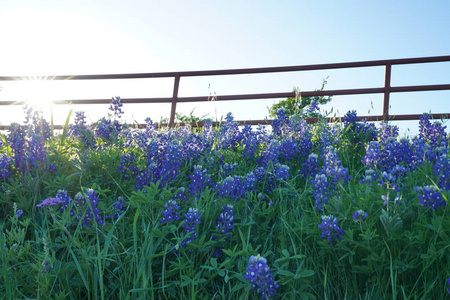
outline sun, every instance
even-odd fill
[[[54,97],[52,97],[53,91],[54,91],[51,86],[52,82],[44,77],[32,77],[25,80],[20,81],[21,90],[20,88],[20,97],[23,102],[25,106],[34,108],[33,110],[41,111],[44,118],[48,119],[52,114]]]

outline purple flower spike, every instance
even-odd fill
[[[177,202],[173,200],[169,200],[166,204],[165,202],[165,209],[162,213],[164,218],[160,219],[160,223],[171,223],[175,220],[179,220],[180,219],[178,210],[179,211],[180,207],[181,206],[177,205]]]
[[[40,207],[45,206],[50,207],[62,202],[60,198],[56,197],[54,198],[48,198],[42,201],[40,204],[39,204],[35,206]]]
[[[340,237],[346,234],[345,233],[343,229],[339,228],[337,219],[332,215],[327,216],[323,215],[322,218],[322,223],[317,226],[322,230],[322,233],[321,238],[328,238],[329,240],[329,244],[332,244],[334,240],[338,239],[339,240],[343,239]]]
[[[184,214],[184,215],[186,219],[182,226],[183,227],[186,234],[192,233],[189,237],[185,238],[181,244],[183,246],[184,246],[189,243],[190,243],[198,237],[197,233],[196,232],[196,225],[201,223],[200,221],[201,215],[199,215],[198,210],[198,209],[193,208],[189,208],[187,213]]]
[[[447,284],[450,285],[450,278],[447,279]],[[448,289],[448,293],[450,294],[450,286]]]
[[[275,293],[275,289],[279,287],[273,279],[266,259],[258,254],[257,256],[251,256],[249,260],[249,264],[247,268],[247,273],[243,277],[247,279],[252,285],[252,289],[257,289],[258,292],[262,294],[262,299],[274,297]]]
[[[223,207],[219,216],[218,221],[217,229],[219,230],[220,234],[224,235],[226,239],[230,238],[231,236],[231,232],[234,227],[233,225],[234,221],[234,215],[233,206],[229,204],[228,204]]]
[[[416,187],[415,190],[418,194],[419,200],[421,206],[428,207],[434,210],[440,207],[441,206],[446,206],[447,204],[442,195],[440,191],[433,185],[428,185],[430,186]]]
[[[361,210],[357,210],[352,216],[355,221],[361,222],[368,217],[368,213],[360,209]]]

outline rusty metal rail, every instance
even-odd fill
[[[358,118],[370,121],[389,120],[417,120],[422,114],[393,115],[389,114],[390,93],[407,92],[450,90],[450,84],[407,86],[391,86],[392,66],[398,65],[444,62],[450,62],[450,56],[444,56],[398,59],[337,63],[294,66],[258,68],[200,71],[119,74],[89,75],[71,75],[39,76],[48,80],[96,80],[129,79],[156,78],[174,78],[173,92],[172,97],[154,98],[121,98],[121,103],[171,103],[169,126],[173,126],[175,122],[175,116],[177,103],[192,102],[202,102],[211,100],[211,96],[185,97],[179,97],[178,94],[181,78],[186,77],[213,76],[292,72],[369,67],[380,66],[385,66],[385,74],[384,87],[333,90],[315,91],[301,91],[301,97],[348,95],[373,94],[384,94],[382,115],[370,116],[362,116]],[[295,92],[279,93],[246,94],[236,95],[220,95],[215,97],[215,101],[286,98],[295,96]],[[55,104],[108,104],[111,99],[82,99],[78,100],[59,100],[51,101]],[[0,81],[30,80],[28,76],[0,76]],[[255,120],[253,121],[237,121],[241,124],[270,124],[270,120]],[[24,101],[0,101],[0,105],[22,105]],[[432,114],[433,118],[449,118],[450,112]],[[330,118],[330,121],[336,120],[341,122],[341,118]],[[315,122],[315,119],[307,119],[308,122]],[[0,126],[1,130],[6,126]]]

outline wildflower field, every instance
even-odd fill
[[[146,129],[139,129],[120,121],[123,107],[118,97],[112,99],[108,116],[88,125],[83,112],[75,112],[73,124],[69,124],[70,115],[62,132],[54,134],[51,126],[38,110],[26,109],[24,125],[12,124],[0,137],[0,299],[348,299],[448,299],[450,290],[450,221],[448,201],[450,194],[450,162],[449,139],[442,124],[422,115],[418,137],[404,139],[398,138],[398,128],[388,123],[377,125],[356,121],[356,112],[347,112],[343,124],[328,124],[325,120],[312,124],[279,111],[271,126],[239,126],[229,113],[220,127],[212,128],[210,121],[200,128],[180,127],[159,129],[148,119]]]

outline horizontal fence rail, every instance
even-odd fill
[[[450,56],[444,56],[398,59],[337,63],[294,66],[238,69],[221,70],[147,73],[121,74],[87,75],[32,76],[49,80],[96,80],[160,78],[174,78],[172,97],[144,98],[121,98],[121,103],[171,103],[169,126],[175,126],[176,103],[197,102],[211,101],[211,96],[185,97],[179,97],[178,94],[181,78],[186,77],[211,76],[293,72],[369,67],[380,66],[385,66],[385,82],[383,87],[316,91],[301,91],[301,97],[373,94],[384,94],[382,115],[368,116],[359,116],[358,120],[365,119],[369,121],[392,120],[418,120],[421,114],[394,115],[389,114],[390,93],[408,92],[450,90],[450,80],[449,84],[402,86],[391,86],[392,66],[398,65],[445,62],[450,62]],[[268,99],[296,97],[296,92],[285,92],[281,93],[268,93],[213,96],[215,101],[222,101]],[[80,99],[78,100],[53,100],[52,104],[109,104],[110,99]],[[0,76],[0,81],[30,80],[30,76]],[[237,123],[254,125],[261,124],[271,124],[271,120],[257,120],[249,121],[242,120]],[[0,101],[0,105],[23,105],[26,101]],[[434,118],[450,119],[450,112],[430,115]],[[329,121],[342,121],[342,118],[329,118]],[[317,119],[308,118],[307,122],[316,122]],[[204,124],[200,122],[192,125],[197,126]],[[0,129],[6,129],[6,126],[0,126]],[[57,128],[62,126],[54,126]]]

